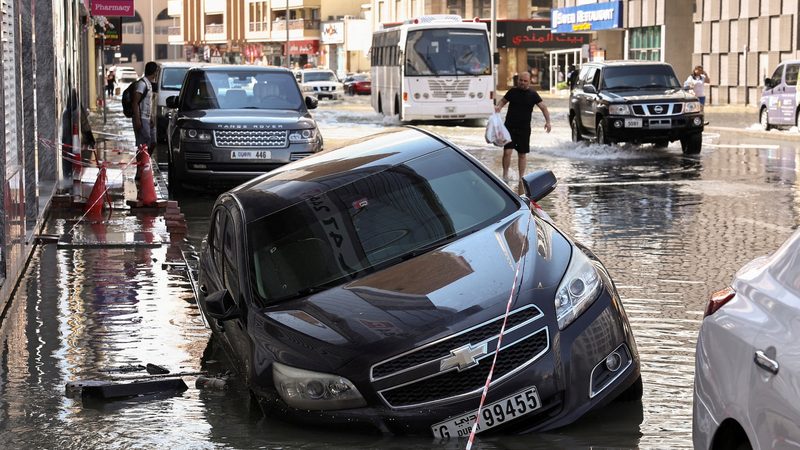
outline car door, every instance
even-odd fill
[[[768,112],[769,123],[776,124],[781,123],[780,100],[780,96],[782,89],[781,85],[783,78],[784,65],[780,64],[775,70],[770,79],[771,88],[765,88],[763,96],[766,98],[766,105]]]
[[[585,73],[580,74],[579,84],[582,86],[582,92],[579,98],[579,106],[581,117],[581,124],[585,131],[593,134],[596,126],[596,107],[599,97],[598,90],[599,92],[600,69],[596,67],[588,67]],[[585,86],[591,86],[595,88],[596,93],[585,93]]]
[[[769,312],[769,323],[762,324],[760,334],[755,338],[752,364],[757,376],[753,378],[754,382],[751,388],[750,420],[755,431],[759,444],[752,443],[754,448],[800,448],[800,343],[800,298],[785,291],[773,296],[763,302]],[[797,285],[797,269],[792,280],[783,280],[780,284],[792,282]]]
[[[240,260],[244,252],[240,228],[241,221],[234,205],[230,209],[225,206],[218,206],[212,218],[213,222],[208,244],[213,263],[212,269],[207,271],[206,283],[204,287],[209,295],[220,290],[225,289],[229,292],[240,312],[239,317],[224,321],[220,324],[225,338],[234,354],[232,359],[246,377],[250,375],[251,353],[252,345],[247,326],[249,307],[245,298],[245,291],[242,287],[240,269],[248,266]]]
[[[795,119],[795,114],[797,109],[796,96],[796,87],[798,75],[798,70],[800,70],[800,63],[786,63],[784,69],[783,81],[780,88],[781,89],[780,96],[781,120],[782,124],[791,125],[796,124]]]

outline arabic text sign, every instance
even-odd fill
[[[550,49],[565,48],[576,48],[581,46],[590,42],[590,34],[562,33],[552,33],[549,28],[535,28],[523,21],[509,21],[507,22],[498,22],[498,47],[505,48],[546,48]]]
[[[91,14],[94,16],[135,16],[134,0],[92,0]]]
[[[554,32],[566,33],[588,31],[593,31],[618,28],[622,28],[622,1],[617,1],[583,5],[574,7],[554,9],[551,13],[551,25]]]

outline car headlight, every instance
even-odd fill
[[[188,128],[180,128],[180,136],[182,141],[206,142],[211,140],[212,136],[211,131],[207,130]]]
[[[313,91],[313,87],[311,86],[303,86],[302,89],[305,92],[311,92]]]
[[[275,386],[279,394],[288,405],[294,408],[312,410],[329,410],[364,407],[367,403],[354,385],[347,379],[336,375],[321,373],[295,368],[275,362],[273,366],[273,378]]]
[[[609,114],[614,115],[627,115],[631,114],[630,107],[626,104],[613,104],[609,106]]]
[[[692,102],[689,102],[685,103],[684,110],[684,112],[689,113],[699,112],[702,108],[700,103],[696,101]]]
[[[565,275],[556,293],[555,306],[559,329],[563,330],[586,310],[597,298],[602,288],[602,282],[596,268],[589,258],[579,248],[573,248],[573,255]]]
[[[165,107],[167,106],[163,106],[159,105],[158,108],[158,116],[164,117],[167,116],[168,110],[169,109]]]
[[[316,129],[303,129],[301,130],[294,130],[289,132],[289,143],[308,143],[313,142],[316,138]]]

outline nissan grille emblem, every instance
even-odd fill
[[[663,107],[660,105],[656,105],[654,108],[654,112],[659,114],[663,112]]]
[[[451,369],[455,367],[460,371],[473,367],[478,365],[478,359],[488,354],[488,346],[485,342],[477,346],[473,346],[470,344],[465,345],[456,349],[450,350],[450,355],[441,360],[440,367],[440,373]]]

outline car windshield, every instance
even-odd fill
[[[120,78],[119,82],[123,82],[128,83],[138,80],[136,74],[123,74]]]
[[[303,101],[297,84],[289,72],[240,71],[199,71],[190,73],[185,89],[181,93],[182,110],[234,109],[264,109],[268,110],[281,109],[300,110],[303,106]]]
[[[659,89],[679,89],[681,86],[671,67],[666,65],[629,65],[627,66],[621,66],[607,67],[603,73],[603,88],[608,90]]]
[[[409,31],[405,51],[405,74],[415,76],[468,75],[491,75],[490,56],[487,33],[476,30],[438,29]]]
[[[318,192],[304,201],[249,223],[247,233],[254,293],[265,303],[275,302],[313,293],[433,249],[509,215],[519,207],[512,197],[502,190],[482,171],[461,155],[449,149],[443,149],[433,153],[354,181],[332,190]],[[339,176],[356,178],[351,172]]]
[[[337,81],[335,74],[332,72],[327,72],[323,71],[321,72],[306,72],[304,75],[304,82],[332,81]]]
[[[174,90],[179,91],[182,85],[184,77],[189,68],[162,68],[161,73],[161,89]]]

